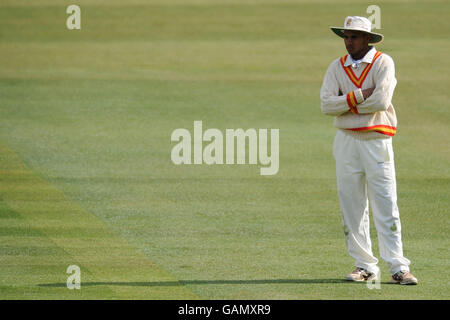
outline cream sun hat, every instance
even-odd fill
[[[382,34],[371,32],[371,28],[372,24],[368,18],[357,16],[346,16],[344,23],[344,27],[330,27],[333,32],[342,38],[344,35],[344,31],[348,30],[351,31],[361,31],[370,34],[371,38],[370,37],[369,43],[374,44],[380,43],[383,41],[384,37]]]

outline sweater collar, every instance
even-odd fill
[[[377,51],[373,45],[371,48],[361,60],[361,62],[363,62],[368,64],[372,63],[374,57]],[[345,67],[352,65],[354,62],[349,53],[344,64]]]

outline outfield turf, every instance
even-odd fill
[[[449,196],[450,166],[449,42],[448,1],[379,1],[385,42],[376,48],[394,57],[398,83],[393,102],[400,122],[394,141],[399,201],[405,256],[412,261],[411,269],[421,284],[407,288],[388,284],[390,274],[381,260],[381,290],[370,290],[364,285],[341,281],[354,265],[346,250],[336,189],[334,160],[331,151],[335,130],[331,118],[320,114],[319,89],[329,62],[346,53],[342,42],[327,27],[342,24],[346,15],[365,15],[369,3],[326,1],[187,0],[77,1],[81,8],[81,30],[66,30],[66,8],[72,1],[49,1],[1,0],[0,13],[0,299],[449,299]],[[202,120],[204,129],[209,128],[278,128],[280,132],[280,169],[276,176],[260,176],[259,165],[174,165],[171,160],[171,132],[180,127],[193,132],[193,120]],[[74,264],[81,268],[81,290],[66,289],[67,267]],[[374,251],[379,258],[376,232],[372,227]]]

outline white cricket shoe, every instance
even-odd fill
[[[376,274],[368,271],[366,269],[357,267],[354,271],[346,276],[346,280],[348,281],[363,282],[363,281],[376,280]]]
[[[400,271],[392,275],[391,282],[391,283],[405,285],[417,285],[418,283],[418,281],[410,272],[406,271]]]

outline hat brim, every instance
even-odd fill
[[[331,30],[337,35],[342,38],[344,37],[344,31],[358,31],[366,33],[370,35],[370,38],[369,43],[372,44],[376,44],[380,43],[384,40],[384,36],[382,34],[371,32],[367,32],[367,31],[355,28],[350,28],[334,27],[330,27]]]

